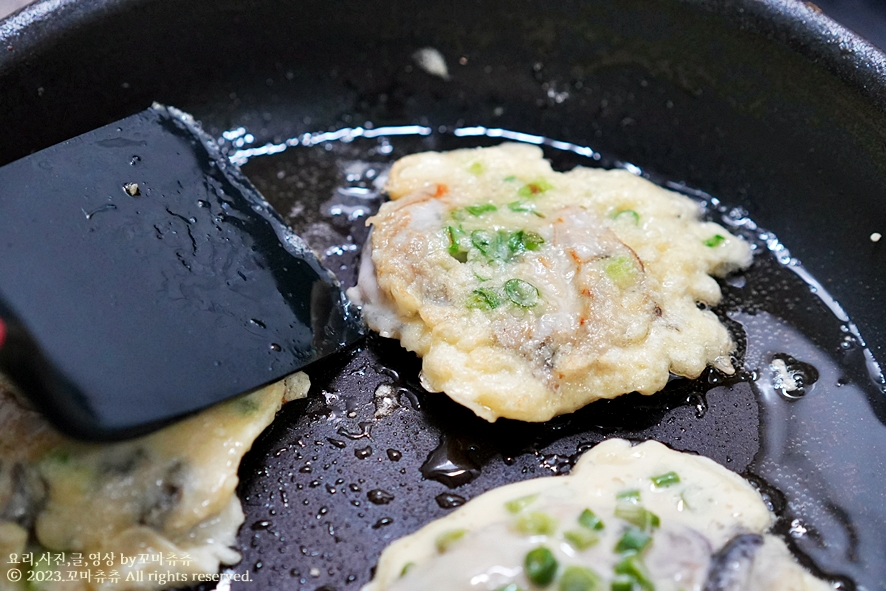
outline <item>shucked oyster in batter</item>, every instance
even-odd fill
[[[429,391],[441,391],[491,422],[500,417],[541,422],[601,399],[636,391],[648,395],[663,389],[671,373],[695,379],[709,365],[729,374],[734,371],[729,357],[735,347],[726,329],[705,305],[717,304],[722,296],[715,278],[751,264],[750,246],[715,223],[701,221],[700,205],[686,197],[663,189],[628,172],[577,168],[565,173],[554,172],[538,147],[505,143],[497,147],[411,155],[395,162],[386,188],[391,198],[369,222],[374,226],[361,263],[358,286],[349,291],[370,327],[423,357],[421,381]]]
[[[615,439],[601,443],[585,454],[568,476],[540,478],[508,485],[485,493],[450,514],[393,543],[382,553],[374,578],[362,591],[410,591],[446,589],[452,591],[516,591],[546,588],[561,591],[825,591],[832,587],[808,573],[798,564],[781,539],[766,533],[774,520],[759,494],[743,479],[709,459],[674,451],[652,440],[633,447],[627,441]]]
[[[239,462],[259,434],[268,426],[284,401],[306,396],[309,386],[308,375],[299,372],[279,382],[218,405],[144,437],[113,444],[91,444],[74,441],[58,433],[40,414],[24,406],[0,375],[0,591],[38,590],[59,591],[149,591],[192,586],[218,572],[219,566],[237,564],[241,555],[232,547],[244,517],[236,491]],[[24,553],[51,557],[51,561],[22,560]],[[23,575],[18,581],[11,569]]]

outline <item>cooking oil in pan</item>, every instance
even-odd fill
[[[263,566],[254,571],[260,588],[345,589],[366,583],[382,547],[490,488],[525,478],[566,473],[582,453],[606,437],[661,440],[677,449],[699,452],[738,472],[756,484],[779,517],[774,530],[785,538],[803,563],[842,589],[884,590],[886,555],[886,398],[881,375],[855,326],[773,235],[758,228],[741,209],[724,207],[715,198],[653,176],[653,181],[697,199],[708,216],[746,238],[755,248],[755,264],[747,271],[722,282],[724,300],[715,310],[734,334],[741,371],[730,377],[708,369],[698,380],[673,379],[662,393],[649,397],[634,394],[595,403],[575,413],[540,425],[503,420],[489,425],[441,395],[426,394],[417,383],[420,362],[393,342],[372,335],[359,350],[311,369],[313,391],[307,402],[290,404],[242,465],[240,492],[251,527],[240,532],[245,561]],[[541,144],[558,171],[577,165],[619,167],[649,177],[638,167],[606,158],[589,148],[512,131],[481,128],[435,130],[420,126],[374,129],[367,127],[304,135],[275,145],[253,147],[233,141],[226,147],[257,187],[348,288],[355,283],[361,247],[367,236],[365,222],[379,207],[387,171],[394,160],[411,153],[519,141]],[[245,135],[237,130],[224,135],[228,140]]]

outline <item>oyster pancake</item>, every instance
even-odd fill
[[[0,548],[5,556],[49,552],[66,558],[57,563],[40,563],[43,573],[33,577],[40,585],[6,576],[13,563],[4,560],[0,568],[0,590],[38,589],[76,591],[149,591],[168,587],[171,580],[180,588],[218,572],[220,564],[231,565],[240,561],[240,553],[233,548],[244,515],[236,492],[239,462],[285,401],[305,397],[311,382],[306,374],[299,372],[271,385],[217,405],[146,436],[118,443],[96,444],[74,441],[56,431],[41,414],[26,407],[0,374]],[[161,554],[165,560],[151,562],[135,558]],[[100,580],[92,577],[99,565],[108,576]],[[70,556],[92,557],[77,564]]]
[[[607,171],[578,168],[563,174],[553,171],[536,146],[506,144],[496,147],[410,155],[394,164],[386,187],[391,198],[370,221],[373,231],[362,261],[358,286],[348,294],[361,305],[368,326],[423,357],[422,382],[429,391],[441,391],[489,421],[502,417],[527,421],[545,421],[601,398],[611,398],[634,391],[649,395],[663,388],[671,373],[694,379],[709,365],[729,374],[734,371],[729,358],[734,346],[726,329],[706,306],[716,304],[722,296],[715,278],[751,264],[750,246],[715,223],[702,221],[699,204],[686,197],[666,190],[625,171]]]
[[[549,588],[562,590],[667,591],[823,591],[833,588],[802,569],[780,538],[766,533],[774,520],[759,493],[740,477],[707,458],[674,451],[653,440],[632,447],[628,441],[615,439],[600,443],[581,458],[568,476],[538,478],[503,486],[480,495],[452,513],[391,544],[382,554],[373,580],[362,591],[437,589],[482,591]]]

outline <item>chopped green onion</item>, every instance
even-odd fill
[[[615,213],[612,216],[613,219],[623,221],[631,221],[634,225],[638,225],[640,217],[636,211],[632,210],[620,210]]]
[[[726,238],[720,234],[716,234],[709,238],[704,241],[705,246],[713,248],[718,246],[725,242]]]
[[[632,551],[639,553],[643,551],[652,541],[652,536],[641,529],[633,528],[628,528],[624,533],[617,543],[614,549],[615,553],[622,553]]]
[[[672,471],[667,473],[652,477],[651,479],[655,488],[662,488],[671,486],[680,483],[680,476],[675,472]]]
[[[500,304],[500,299],[498,294],[493,290],[486,288],[479,288],[474,290],[467,300],[467,307],[471,309],[491,310],[497,308]]]
[[[634,578],[627,575],[618,575],[611,581],[611,591],[637,591],[639,588],[639,584]]]
[[[468,169],[470,173],[475,175],[479,175],[483,173],[484,169],[482,162],[477,161],[472,163]]]
[[[556,532],[557,525],[557,521],[554,517],[542,512],[533,512],[522,515],[515,524],[515,528],[518,532],[529,535],[550,535]]]
[[[439,534],[435,540],[435,545],[438,552],[442,554],[449,550],[453,544],[462,538],[468,531],[464,529],[458,529],[442,532],[444,533]]]
[[[463,221],[465,218],[465,213],[463,209],[458,208],[450,211],[450,217],[458,221]]]
[[[415,566],[415,562],[407,562],[402,568],[400,573],[400,577],[404,576]]]
[[[507,296],[515,305],[526,308],[535,306],[538,302],[540,294],[538,289],[531,284],[520,279],[511,279],[504,283],[504,289]]]
[[[634,580],[640,587],[646,591],[654,591],[654,586],[650,577],[649,573],[638,554],[634,553],[628,553],[615,565],[614,569],[615,575],[626,575]]]
[[[602,530],[605,526],[604,522],[592,511],[587,508],[583,510],[578,519],[579,524],[586,528],[597,531]]]
[[[639,503],[641,499],[641,492],[637,489],[632,489],[628,490],[622,491],[616,494],[616,500],[618,501],[634,503]]]
[[[530,213],[539,217],[544,218],[544,215],[536,211],[534,204],[524,202],[520,201],[515,201],[508,204],[508,208],[513,211],[519,213]]]
[[[41,461],[50,464],[57,464],[61,465],[68,464],[71,460],[71,456],[69,451],[62,449],[56,449],[44,455]],[[238,405],[242,401],[238,400]],[[255,408],[257,411],[257,404]],[[256,404],[253,401],[252,404]]]
[[[626,288],[630,286],[636,281],[637,269],[635,262],[631,257],[624,255],[619,255],[608,259],[604,268],[606,274],[619,288]]]
[[[518,195],[525,197],[533,197],[542,194],[554,187],[546,180],[541,178],[526,184],[518,190]]]
[[[508,242],[508,247],[514,255],[521,254],[526,251],[537,251],[545,241],[543,237],[536,233],[530,231],[518,230],[510,235]]]
[[[558,584],[559,591],[592,591],[598,588],[601,582],[599,576],[593,571],[586,567],[574,566],[569,566],[564,571]]]
[[[536,500],[538,496],[537,494],[532,494],[509,501],[505,503],[506,510],[511,513],[517,513],[521,511]]]
[[[495,591],[524,591],[515,583],[512,583],[505,585],[496,589]]]
[[[581,529],[567,530],[563,535],[567,542],[577,550],[584,550],[598,543],[600,538],[598,533],[596,531],[586,528],[579,528]]]
[[[507,260],[510,256],[510,254],[507,243],[509,236],[508,232],[502,231],[495,233],[485,230],[474,230],[471,235],[471,242],[482,254],[492,260]]]
[[[503,181],[508,182],[510,182],[516,180],[516,176],[514,175],[509,175],[503,179]]]
[[[449,254],[461,262],[466,262],[467,258],[467,254],[466,250],[462,248],[462,239],[467,235],[461,227],[462,226],[447,226],[445,232],[449,242],[448,247]]]
[[[250,396],[245,396],[237,399],[236,398],[235,405],[238,411],[243,415],[250,415],[256,412],[259,407],[258,403]]]
[[[556,574],[558,567],[558,563],[552,552],[547,547],[541,546],[527,553],[524,560],[524,568],[528,579],[534,584],[541,587],[545,587],[552,582]]]
[[[490,251],[495,240],[495,234],[485,230],[476,230],[471,233],[471,242],[479,251],[485,255]]]
[[[497,211],[497,208],[494,204],[488,203],[484,204],[480,204],[467,206],[463,209],[473,216],[479,216],[485,213]]]
[[[623,503],[619,503],[616,507],[615,512],[615,516],[628,522],[645,531],[651,531],[660,526],[660,520],[658,516],[644,508],[638,505]]]

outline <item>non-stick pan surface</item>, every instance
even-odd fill
[[[352,282],[366,215],[376,206],[376,178],[395,157],[420,149],[442,149],[496,141],[486,129],[504,129],[592,148],[597,159],[555,143],[546,150],[556,165],[626,166],[719,199],[707,204],[710,218],[728,220],[759,247],[754,268],[724,283],[725,302],[717,309],[735,333],[745,371],[732,381],[711,373],[696,381],[676,380],[658,397],[630,395],[539,426],[503,421],[490,426],[439,395],[425,394],[417,384],[418,359],[379,337],[311,371],[313,385],[308,401],[290,404],[242,464],[240,493],[248,517],[238,539],[253,582],[233,583],[239,589],[353,589],[366,582],[383,546],[493,486],[529,477],[564,473],[581,451],[607,437],[651,438],[710,457],[755,481],[782,517],[777,527],[808,566],[849,588],[884,589],[886,497],[878,482],[886,481],[886,400],[875,363],[886,350],[886,242],[871,242],[871,234],[886,232],[886,64],[881,55],[801,4],[746,2],[411,2],[115,1],[43,1],[0,26],[0,163],[142,109],[155,99],[193,112],[230,153],[248,157],[243,170],[297,229],[325,253],[327,263],[346,282]],[[773,355],[804,368],[811,383],[804,397],[790,401],[774,390],[764,371]],[[448,79],[420,69],[412,54],[424,47],[435,47],[448,62]]]

